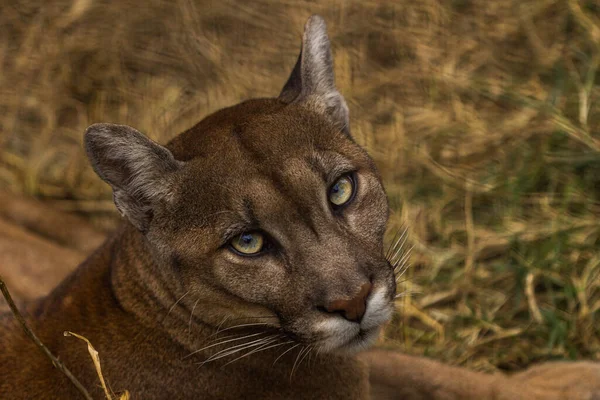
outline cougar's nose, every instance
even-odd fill
[[[350,321],[359,323],[362,319],[366,310],[366,302],[372,288],[372,283],[366,283],[361,286],[360,292],[356,296],[349,300],[340,299],[332,301],[323,308],[330,313],[338,313],[348,320]]]

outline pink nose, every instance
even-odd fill
[[[372,287],[372,283],[366,283],[361,286],[360,292],[356,296],[349,300],[340,299],[330,302],[325,308],[326,311],[330,313],[338,313],[348,320],[354,322],[360,322],[365,314],[366,308],[366,301],[371,291]]]

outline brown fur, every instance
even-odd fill
[[[302,53],[292,75],[279,98],[251,100],[213,114],[162,148],[128,126],[101,124],[88,128],[85,147],[98,174],[113,187],[116,205],[128,221],[47,297],[26,307],[29,320],[41,339],[76,375],[97,399],[102,397],[94,368],[82,345],[62,336],[67,329],[87,337],[99,351],[105,376],[113,392],[129,390],[135,399],[189,398],[216,399],[365,399],[369,398],[444,399],[592,398],[600,373],[596,364],[549,365],[511,378],[478,374],[423,359],[375,351],[355,356],[353,352],[369,344],[388,315],[395,293],[395,276],[383,253],[383,236],[388,210],[385,194],[372,160],[351,139],[346,105],[334,86],[328,42],[320,18],[312,18],[307,25]],[[0,336],[0,398],[77,398],[78,392],[27,338],[8,314],[3,315]],[[227,245],[228,234],[259,229],[268,233],[273,245],[260,257],[237,256]],[[353,170],[358,193],[345,209],[332,212],[327,199],[328,188],[338,177]],[[204,363],[230,346],[273,335],[269,342]],[[335,327],[344,333],[360,326],[360,333],[345,339],[325,335]],[[337,313],[352,303],[351,318]],[[369,292],[365,312],[357,303]]]

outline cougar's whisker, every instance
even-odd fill
[[[190,293],[189,289],[188,291],[183,294],[169,309],[167,314],[165,318],[167,318],[171,312],[182,299]]]
[[[253,340],[252,341],[239,344],[230,346],[224,349],[218,351],[214,354],[209,357],[209,360],[214,358],[214,357],[228,353],[237,349],[242,349],[246,346],[253,345],[258,345],[258,344],[270,339],[273,336],[268,336],[270,337],[266,337]]]
[[[281,354],[274,360],[273,365],[274,366],[277,361],[287,353],[297,347],[301,345],[300,343],[295,344],[297,345],[292,346],[288,349],[286,350]]]
[[[389,261],[395,270],[396,268],[397,270],[397,266],[401,264],[402,260],[405,258],[407,253],[410,253],[410,248],[408,251],[404,246],[406,245],[403,245],[403,246],[399,251],[395,253],[393,258]]]
[[[285,342],[272,344],[273,342],[266,343],[259,347],[241,356],[240,356],[233,360],[228,362],[224,365],[222,366],[224,367],[232,363],[250,355],[259,352],[263,351],[283,345],[291,342],[290,340],[289,342]]]
[[[396,268],[400,265],[403,265],[409,258],[412,253],[413,247],[415,246],[412,246],[408,248],[397,261],[393,263],[394,269],[398,269]]]
[[[267,323],[261,323],[241,324],[229,327],[222,329],[221,328],[225,321],[223,321],[218,327],[216,332],[210,335],[209,338],[210,338],[219,334],[219,333],[238,328],[242,327],[259,326],[270,325]]]
[[[213,339],[210,338],[215,335],[213,335],[209,336],[205,342],[206,344],[217,342],[215,341],[223,340],[231,338],[240,337],[244,335],[244,333],[240,333],[242,332],[238,333],[235,333],[228,335],[216,337]]]
[[[222,332],[226,331],[243,327],[260,326],[270,325],[267,323],[251,323],[249,324],[241,324],[230,327],[223,329],[220,330],[220,332]]]
[[[244,351],[249,348],[255,347],[253,351],[266,345],[267,345],[271,344],[277,341],[279,339],[276,337],[268,337],[270,338],[266,338],[260,342],[252,345],[248,347],[243,347],[230,352],[227,352],[227,354],[224,354],[216,359],[220,358],[243,351]]]
[[[223,324],[228,320],[229,316],[225,316],[221,322],[217,327],[216,333],[214,334],[218,334]]]
[[[395,276],[397,280],[403,276],[408,269],[410,265],[408,261],[412,251],[412,246],[405,255],[399,262],[397,266],[394,269]]]
[[[414,294],[418,294],[422,293],[420,291],[408,290],[400,293],[395,296],[394,299],[396,299],[408,296]]]
[[[261,319],[270,318],[277,319],[277,317],[273,315],[266,315],[264,316],[249,316],[241,317],[230,319],[231,321],[249,319]]]
[[[408,269],[410,265],[410,264],[406,263],[408,264],[403,265],[401,269],[396,273],[395,272],[394,277],[397,283],[401,280]]]
[[[200,297],[194,304],[194,305],[191,311],[189,320],[188,325],[188,334],[191,334],[191,325],[195,309],[198,304],[200,300]]]
[[[252,342],[230,347],[230,348],[222,350],[216,353],[200,364],[201,366],[207,363],[229,356],[238,352],[246,350],[254,347],[261,346],[265,344],[273,343],[277,339],[273,339],[273,337],[268,337],[252,341]]]
[[[303,352],[306,350],[307,346],[303,346],[302,349],[300,349],[292,367],[292,369],[290,375],[290,381],[292,378],[294,373],[299,359]]]
[[[223,344],[241,340],[248,338],[253,337],[263,334],[267,332],[259,332],[261,333],[257,333],[237,338],[226,340],[206,346],[200,349],[196,350],[184,357],[184,359],[189,357],[193,355],[208,349],[219,345],[223,345]]]
[[[257,346],[259,346],[264,343],[262,341],[259,343],[254,343],[238,348],[232,349],[230,350],[217,355],[212,356],[199,363],[198,363],[200,367],[204,366],[206,364],[217,360],[228,356],[236,353],[236,352],[245,350]]]
[[[388,248],[388,249],[385,254],[385,258],[389,260],[390,259],[389,257],[392,253],[395,248],[396,248],[396,244],[398,243],[399,237],[402,233],[402,227],[396,231],[396,232],[393,239]]]
[[[408,238],[408,230],[409,229],[405,228],[402,234],[394,246],[394,250],[391,257],[388,257],[388,259],[391,263],[394,260],[403,249],[406,242]]]
[[[300,368],[301,363],[303,362],[312,350],[313,348],[313,346],[308,346],[307,350],[304,355],[300,360],[298,364],[298,368]]]

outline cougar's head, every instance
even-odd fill
[[[372,159],[351,138],[346,103],[334,85],[330,46],[324,21],[316,15],[307,21],[300,55],[291,75],[278,98],[251,100],[217,112],[177,137],[164,148],[127,125],[93,124],[85,134],[86,149],[97,174],[113,187],[115,205],[143,237],[154,261],[146,266],[148,275],[161,277],[148,284],[165,302],[166,309],[175,300],[183,318],[191,318],[216,326],[246,326],[273,330],[292,341],[314,346],[323,351],[354,351],[372,343],[382,325],[390,318],[395,290],[394,272],[383,253],[383,237],[388,214],[386,196]]]

